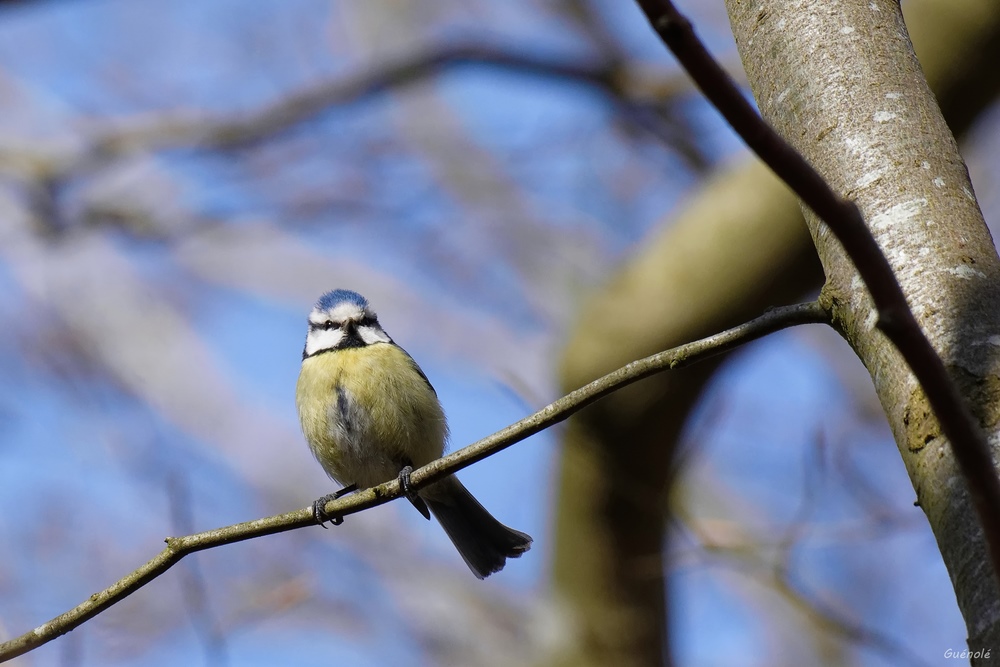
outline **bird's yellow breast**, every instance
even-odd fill
[[[313,452],[328,474],[343,484],[355,484],[363,488],[392,479],[407,461],[418,467],[438,458],[443,452],[447,429],[444,414],[435,393],[418,370],[414,361],[398,346],[388,343],[379,343],[359,348],[348,348],[321,353],[304,360],[297,385],[296,401],[304,435]]]

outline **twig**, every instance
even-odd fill
[[[859,210],[854,203],[837,195],[809,163],[762,119],[697,37],[689,21],[677,11],[670,0],[637,0],[651,25],[709,100],[753,151],[824,221],[843,246],[871,295],[878,314],[877,326],[898,349],[924,391],[943,431],[950,443],[960,470],[967,481],[971,497],[988,545],[994,573],[1000,578],[1000,485],[986,438],[935,350],[923,334],[887,261],[867,227]]]
[[[775,308],[748,322],[709,337],[670,349],[631,363],[570,393],[531,415],[489,436],[414,471],[411,476],[411,487],[418,489],[481,460],[566,419],[586,406],[619,389],[657,373],[690,365],[782,329],[807,323],[829,323],[829,314],[816,302]],[[296,511],[182,537],[166,539],[167,547],[155,557],[139,568],[77,606],[33,630],[0,645],[0,662],[19,656],[68,632],[120,601],[165,572],[185,556],[202,550],[308,526],[315,525],[311,507]],[[398,479],[327,503],[325,510],[330,516],[346,516],[393,500],[401,495]]]

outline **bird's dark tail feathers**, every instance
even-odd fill
[[[494,518],[455,477],[449,477],[433,485],[421,494],[429,508],[474,574],[481,579],[501,570],[504,566],[507,558],[517,558],[530,549],[532,538],[527,534],[507,527]]]

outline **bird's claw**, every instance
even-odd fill
[[[417,495],[415,491],[411,487],[411,483],[410,479],[413,469],[411,465],[406,465],[400,470],[398,478],[404,495],[412,502]]]
[[[328,527],[324,524],[328,521],[335,525],[339,525],[343,522],[343,518],[339,516],[331,516],[325,511],[325,507],[328,502],[337,499],[333,493],[318,499],[313,503],[312,508],[313,517],[316,523],[325,529]]]
[[[400,485],[404,495],[411,503],[426,519],[430,520],[430,512],[425,502],[411,486],[410,479],[413,469],[411,465],[405,465],[400,471],[398,478]]]
[[[317,524],[325,528],[327,528],[324,524],[328,521],[335,526],[343,524],[343,517],[339,516],[331,516],[325,510],[326,504],[347,494],[356,491],[357,487],[354,483],[333,493],[324,496],[316,500],[312,506],[313,517]]]

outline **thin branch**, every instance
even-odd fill
[[[570,393],[531,415],[491,435],[416,470],[411,474],[411,487],[418,489],[477,462],[562,421],[603,397],[626,386],[657,373],[690,365],[788,327],[812,323],[830,323],[829,314],[816,302],[775,308],[748,322],[709,337],[670,349],[631,363]],[[166,539],[167,547],[147,563],[69,611],[18,637],[0,644],[0,662],[19,656],[70,631],[123,599],[168,570],[186,555],[203,550],[250,539],[315,525],[311,507],[300,510],[182,537]],[[394,480],[328,503],[325,508],[329,516],[345,516],[386,503],[402,495],[398,480]]]
[[[922,387],[944,433],[950,442],[959,468],[968,483],[969,491],[988,545],[994,573],[1000,578],[1000,485],[986,438],[940,358],[921,330],[887,261],[867,227],[860,211],[854,203],[837,195],[813,167],[762,119],[695,34],[690,22],[667,0],[637,0],[651,25],[706,96],[746,143],[796,194],[829,228],[844,247],[871,295],[878,314],[877,326],[897,348]]]

